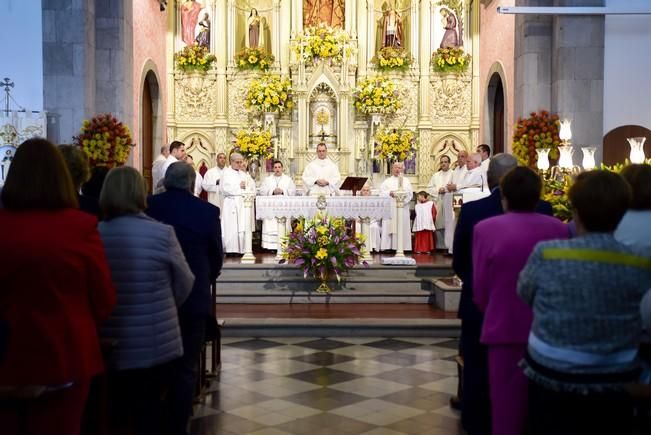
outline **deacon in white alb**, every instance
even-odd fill
[[[381,238],[381,250],[391,249],[396,250],[397,246],[398,231],[402,231],[403,237],[403,251],[410,251],[412,246],[411,240],[410,217],[410,209],[409,204],[413,195],[413,189],[409,180],[401,175],[404,168],[404,164],[399,162],[394,162],[391,168],[392,176],[386,179],[380,186],[380,194],[383,196],[390,196],[393,198],[396,191],[400,189],[407,192],[405,203],[402,210],[397,210],[396,202],[391,200],[391,214],[392,218],[388,220],[383,219],[382,223]],[[397,229],[397,214],[402,212],[402,226]]]
[[[450,168],[451,160],[449,156],[443,155],[440,159],[440,170],[435,173],[431,178],[428,187],[428,191],[431,195],[437,211],[435,226],[436,226],[436,240],[437,248],[446,248],[444,235],[445,221],[445,210],[444,203],[447,195],[452,195],[447,189],[447,185],[451,183],[453,172]]]
[[[296,186],[291,178],[283,173],[283,165],[281,161],[275,160],[273,166],[273,174],[267,177],[262,184],[260,188],[260,195],[268,196],[272,195],[289,196],[294,196],[296,193]],[[263,219],[262,232],[262,247],[266,249],[277,250],[279,245],[278,236],[278,224],[275,218]],[[288,234],[290,228],[290,223],[288,218],[286,224]]]
[[[336,194],[338,190],[338,186],[341,180],[340,172],[336,164],[327,157],[327,146],[323,143],[319,143],[316,148],[317,158],[307,165],[303,173],[303,183],[308,195],[317,196],[323,194],[327,196],[331,196]]]
[[[160,180],[164,177],[164,173],[162,173],[162,169],[165,161],[169,154],[169,145],[164,145],[160,147],[161,154],[153,161],[152,168],[152,191],[154,191]]]
[[[223,205],[223,198],[220,192],[220,183],[226,162],[226,154],[220,152],[216,157],[216,166],[210,169],[205,173],[203,178],[202,187],[208,194],[208,201],[212,204],[222,209]]]
[[[243,254],[245,251],[244,240],[246,225],[251,223],[245,218],[242,194],[246,191],[248,174],[242,170],[244,160],[242,155],[238,153],[233,153],[230,157],[230,167],[224,169],[222,176],[220,185],[223,198],[223,206],[221,216],[222,235],[223,247],[225,253],[238,253]]]

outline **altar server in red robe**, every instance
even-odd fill
[[[436,245],[435,236],[435,222],[437,214],[436,208],[434,204],[430,199],[428,193],[424,191],[417,192],[417,203],[415,207],[416,216],[415,217],[412,230],[415,234],[414,249],[414,253],[429,253],[434,250]]]

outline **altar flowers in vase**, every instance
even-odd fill
[[[201,72],[206,72],[210,69],[213,62],[216,61],[216,57],[210,53],[208,47],[195,43],[195,44],[187,46],[174,54],[177,68],[184,72],[192,72],[196,71]]]
[[[273,149],[271,132],[266,130],[256,129],[251,129],[247,130],[239,130],[235,135],[234,147],[233,151],[241,154],[249,161],[253,160],[268,159],[273,158]]]
[[[283,247],[283,258],[281,264],[286,262],[297,266],[302,269],[305,279],[315,279],[322,282],[316,292],[330,293],[330,289],[327,284],[328,280],[334,277],[338,282],[342,280],[342,275],[359,263],[364,254],[364,240],[362,234],[350,234],[343,218],[334,218],[319,212],[313,219],[300,218],[293,229],[282,243]],[[361,261],[362,266],[368,267],[367,261]]]
[[[354,103],[355,107],[360,113],[367,114],[374,114],[378,113],[385,114],[390,114],[394,113],[401,107],[399,90],[396,84],[392,80],[379,76],[374,77],[370,77],[360,82],[358,87],[354,91]]]
[[[457,73],[459,74],[465,72],[470,64],[471,59],[471,55],[467,53],[460,47],[453,47],[449,48],[439,48],[433,53],[431,62],[435,71],[443,73]]]
[[[352,55],[352,50],[350,46],[350,37],[346,31],[338,27],[334,28],[322,23],[317,26],[307,27],[297,34],[296,39],[296,43],[293,48],[297,57],[308,64],[312,64],[324,59],[329,59],[334,64],[341,64],[342,61]]]
[[[404,71],[410,68],[413,61],[413,57],[407,49],[403,48],[397,48],[388,46],[390,47],[385,47],[378,51],[376,55],[370,60],[379,70],[388,71]]]
[[[294,107],[293,96],[290,79],[282,78],[278,75],[271,74],[267,74],[260,78],[252,81],[247,92],[245,104],[248,109],[257,112],[277,112],[281,113]]]
[[[383,160],[391,162],[401,162],[414,157],[416,152],[416,133],[408,129],[395,129],[380,128],[375,135],[376,144],[375,149],[374,159],[379,160]]]
[[[239,70],[253,70],[257,69],[263,71],[267,71],[272,64],[274,63],[275,59],[274,55],[261,48],[254,48],[246,47],[235,55],[235,62]]]
[[[91,167],[98,166],[106,166],[110,168],[116,166],[124,165],[128,159],[131,149],[136,146],[132,142],[132,137],[129,128],[110,114],[100,114],[89,120],[84,120],[78,136],[73,137],[74,144],[80,147],[88,157]]]

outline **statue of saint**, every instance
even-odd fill
[[[182,39],[186,45],[193,45],[195,41],[195,28],[197,24],[199,14],[203,6],[203,5],[195,0],[189,0],[182,3],[181,8]]]
[[[345,0],[304,0],[303,5],[303,23],[304,27],[313,26],[317,26],[321,23],[324,23],[332,27],[344,27],[345,13]]]
[[[250,13],[249,17],[247,19],[247,30],[245,33],[245,46],[251,48],[259,48],[264,49],[265,40],[264,39],[264,24],[261,17],[258,14],[257,9],[253,8]]]
[[[203,46],[210,49],[210,38],[211,24],[209,14],[205,13],[203,18],[198,24],[200,28],[199,34],[197,36],[195,40],[198,45]]]
[[[456,29],[457,25],[457,20],[455,16],[451,11],[446,8],[442,8],[440,13],[443,17],[443,23],[445,30],[443,37],[440,44],[440,48],[455,48],[460,46],[457,31]]]
[[[384,11],[382,21],[382,48],[387,47],[393,47],[395,48],[402,47],[403,43],[403,32],[402,19],[399,12],[394,8],[391,7]]]

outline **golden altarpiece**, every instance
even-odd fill
[[[167,135],[170,140],[182,140],[198,165],[214,166],[215,154],[232,150],[235,131],[256,125],[273,129],[275,153],[299,184],[303,169],[315,156],[316,143],[324,141],[328,144],[330,158],[338,164],[342,175],[371,176],[376,188],[386,172],[386,164],[372,164],[374,133],[379,128],[407,128],[415,132],[418,138],[416,157],[409,163],[407,173],[415,187],[425,187],[444,153],[453,157],[461,149],[470,149],[478,143],[479,127],[479,71],[478,58],[479,2],[466,0],[327,0],[201,0],[177,2],[169,15],[168,52],[168,92]],[[252,43],[251,38],[274,55],[275,60],[269,71],[291,80],[295,107],[281,115],[251,113],[244,105],[249,85],[264,73],[253,70],[239,70],[235,60],[236,53]],[[347,35],[347,55],[339,63],[326,59],[307,63],[301,55],[297,36],[309,25],[319,23],[340,27]],[[378,75],[386,76],[396,84],[400,92],[401,107],[391,115],[361,115],[354,106],[354,91],[360,80]],[[385,44],[384,20],[390,10],[397,12],[400,28],[397,43],[414,57],[411,65],[403,71],[380,71],[371,59]],[[468,69],[460,74],[436,72],[432,66],[432,55],[447,37],[446,17],[451,11],[456,12],[454,33],[464,51],[473,57]],[[203,74],[186,73],[176,67],[173,53],[194,42],[207,27],[209,32],[201,35],[216,60],[209,70]],[[194,22],[183,15],[194,8]]]

